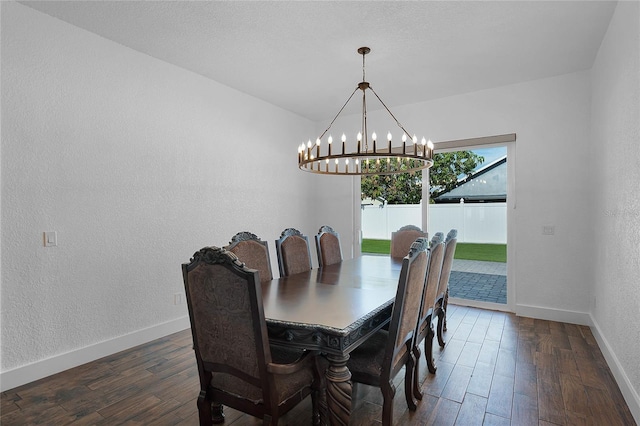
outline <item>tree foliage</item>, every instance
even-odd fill
[[[387,175],[380,175],[362,176],[361,183],[361,199],[369,198],[379,200],[387,204],[419,204],[422,198],[422,171]],[[484,157],[478,155],[471,151],[457,151],[455,152],[440,153],[433,156],[434,164],[429,170],[429,181],[431,194],[435,196],[453,189],[456,185],[460,176],[468,176],[480,164],[484,163]],[[379,170],[395,170],[399,164],[393,160],[389,162],[384,159],[375,167]]]

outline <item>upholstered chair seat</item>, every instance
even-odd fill
[[[357,349],[351,356],[348,363],[350,370],[358,374],[367,375],[373,377],[379,377],[382,371],[382,367],[387,347],[387,342],[389,339],[389,334],[388,330],[380,330],[368,339],[361,345]],[[402,350],[402,356],[406,350]]]
[[[312,368],[313,368],[313,357],[306,360],[308,367],[287,375],[274,375],[273,380],[276,393],[274,398],[280,401],[284,401],[289,399],[298,394],[299,390],[310,383],[314,380]],[[249,400],[254,404],[264,404],[262,388],[254,386],[236,377],[225,373],[212,373],[211,386],[218,388],[225,389],[225,391],[242,397]]]

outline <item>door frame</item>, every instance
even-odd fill
[[[515,188],[516,146],[516,133],[507,134],[450,141],[435,143],[434,153],[446,152],[506,146],[507,150],[507,242],[507,303],[503,304],[456,298],[449,298],[452,304],[476,307],[486,309],[514,312],[516,301],[515,271],[516,259],[515,242],[516,244],[515,225],[516,193]],[[422,228],[428,230],[429,187],[428,171],[423,174],[423,199],[428,201],[422,203]]]

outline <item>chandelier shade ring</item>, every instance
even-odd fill
[[[406,130],[366,80],[365,75],[365,55],[371,51],[369,47],[360,47],[357,52],[362,55],[363,71],[363,78],[322,134],[312,142],[310,138],[307,143],[300,144],[298,148],[298,165],[301,170],[318,174],[339,175],[383,175],[413,172],[431,167],[433,163],[433,152],[434,146],[432,142],[423,137],[419,142],[417,137]],[[355,142],[348,143],[346,136],[343,132],[341,139],[341,146],[333,147],[333,138],[330,133],[325,148],[322,141],[324,137],[358,90],[362,91],[362,111],[361,130],[356,137]],[[369,136],[367,118],[367,90],[372,93],[396,123],[402,132],[401,145],[393,146],[393,135],[389,132],[386,136],[386,141],[379,139],[375,132]]]

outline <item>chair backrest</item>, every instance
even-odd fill
[[[412,225],[407,225],[400,228],[398,231],[392,232],[391,237],[390,253],[391,257],[402,258],[408,253],[413,242],[419,237],[428,238],[428,234],[422,231],[419,227]]]
[[[257,271],[246,268],[233,253],[219,247],[206,247],[195,253],[189,264],[182,264],[183,276],[196,358],[202,389],[207,389],[209,384],[227,398],[241,397],[251,401],[255,404],[264,402],[270,404],[273,391],[270,387],[267,371],[267,363],[272,362],[262,301],[261,287]]]
[[[320,267],[337,263],[342,262],[342,256],[338,232],[337,234],[330,226],[324,225],[319,229],[318,233],[315,237],[318,260],[318,263]]]
[[[262,240],[254,234],[249,232],[240,232],[233,236],[229,244],[225,249],[234,253],[249,269],[256,269],[259,273],[260,281],[263,282],[273,280],[269,251],[267,242]]]
[[[445,245],[443,261],[439,282],[437,294],[437,299],[442,298],[447,289],[454,257],[457,241],[457,229],[451,229],[447,235],[445,242]]]
[[[426,320],[432,313],[435,303],[441,272],[444,254],[444,237],[442,233],[438,232],[433,237],[430,243],[429,251],[430,253],[430,260],[427,274],[425,290],[424,289],[420,311],[420,326],[423,327]]]
[[[279,270],[281,276],[286,276],[311,270],[312,268],[309,244],[307,236],[303,235],[296,228],[287,228],[281,234],[280,238],[275,241],[278,260]]]
[[[428,245],[428,239],[419,237],[411,246],[408,254],[404,257],[390,323],[389,328],[389,337],[386,350],[385,360],[382,365],[383,371],[389,373],[392,378],[404,364],[405,355],[413,349],[416,327],[420,310],[421,297],[423,293],[429,260]]]

